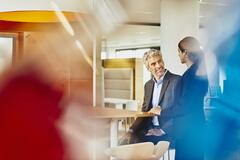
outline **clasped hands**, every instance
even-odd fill
[[[146,135],[147,136],[151,136],[152,135],[157,136],[161,136],[165,134],[161,129],[150,129]],[[149,113],[156,114],[156,115],[160,115],[161,113],[161,108],[162,107],[159,106],[151,108],[151,110],[147,112]]]
[[[147,112],[149,113],[156,114],[156,115],[160,115],[161,111],[161,107],[159,106],[151,108],[151,110]]]
[[[161,129],[153,128],[155,129],[149,129],[146,135],[147,136],[161,136],[165,134],[165,132]]]

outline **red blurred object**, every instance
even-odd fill
[[[9,76],[8,81],[5,81],[3,86],[0,89],[0,160],[59,160],[66,159],[64,151],[64,145],[60,133],[55,125],[61,114],[61,101],[63,95],[61,91],[58,91],[51,87],[37,72],[30,68],[29,70]]]

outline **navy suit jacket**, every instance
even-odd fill
[[[165,133],[169,135],[172,134],[173,130],[173,119],[171,115],[172,110],[174,109],[174,105],[179,92],[176,90],[180,77],[179,75],[173,74],[170,72],[168,70],[164,77],[161,91],[159,99],[159,105],[162,109],[161,114],[158,118],[159,119],[160,127]],[[147,82],[146,83],[144,89],[144,101],[142,107],[142,111],[146,112],[150,110],[153,106],[152,105],[152,99],[154,87],[154,82],[152,79]],[[152,117],[147,117],[141,118],[139,116],[130,128],[132,129],[134,133],[145,131],[146,132],[152,125]]]
[[[208,84],[207,77],[205,76],[197,76],[197,71],[199,67],[199,65],[197,64],[193,64],[183,75],[180,80],[178,85],[180,93],[178,101],[176,101],[176,103],[174,111],[172,114],[174,118],[174,132],[176,136],[177,140],[179,138],[184,138],[186,137],[190,138],[192,136],[196,136],[197,134],[201,134],[204,130],[205,125],[204,106],[204,97],[207,92],[208,88]]]

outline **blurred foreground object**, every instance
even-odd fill
[[[209,93],[210,97],[207,116],[209,128],[207,145],[206,148],[208,151],[207,160],[235,160],[240,159],[240,107],[239,100],[240,96],[239,92],[240,88],[240,78],[239,73],[240,63],[240,29],[239,25],[240,15],[239,9],[238,7],[240,2],[236,0],[233,0],[229,5],[225,7],[223,11],[222,11],[211,21],[206,29],[208,41],[207,46],[213,52],[216,57],[217,63],[215,69],[216,74],[211,76],[215,78],[215,83],[211,84]]]
[[[1,76],[3,77],[0,82],[0,142],[1,140],[0,149],[0,160],[17,160],[21,159],[26,160],[63,160],[82,159],[87,160],[89,155],[84,149],[86,146],[78,141],[78,152],[81,153],[79,157],[73,158],[71,151],[66,147],[69,147],[71,142],[62,129],[61,124],[63,127],[64,123],[61,117],[65,113],[66,99],[63,98],[64,94],[63,90],[58,89],[54,87],[54,80],[47,76],[46,71],[40,68],[35,61],[29,61],[29,62],[13,67]],[[81,129],[81,124],[77,127]],[[84,129],[81,133],[85,133]]]
[[[62,112],[60,108],[60,104],[63,94],[61,91],[56,90],[49,85],[47,81],[42,78],[44,78],[34,66],[29,65],[19,69],[11,70],[3,76],[4,80],[1,81],[0,96],[0,139],[1,143],[0,148],[0,159],[5,160],[15,160],[19,159],[30,160],[44,160],[42,159],[51,160],[59,160],[64,159],[64,146],[61,140],[60,134],[55,126],[55,124]]]

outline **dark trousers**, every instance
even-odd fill
[[[139,139],[143,142],[151,142],[155,144],[156,144],[160,141],[170,141],[169,137],[167,135],[159,136],[148,136],[144,135]]]
[[[131,138],[130,143],[134,143],[147,142],[151,142],[155,144],[156,144],[160,141],[169,141],[171,146],[173,145],[172,137],[171,139],[170,136],[166,135],[160,136],[146,136],[146,133],[148,132],[144,131],[140,131],[142,132],[134,133],[133,137],[132,135],[132,140]]]

